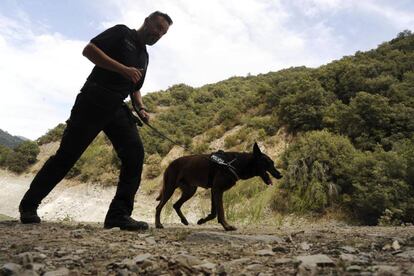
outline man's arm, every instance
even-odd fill
[[[134,67],[128,67],[111,58],[95,45],[89,42],[83,50],[82,54],[86,57],[92,62],[96,65],[105,69],[116,72],[120,74],[134,83],[138,82],[142,76],[141,71]]]
[[[132,103],[136,108],[139,115],[144,121],[144,122],[148,122],[150,117],[143,102],[140,90],[138,90],[131,94],[131,101],[134,103]]]

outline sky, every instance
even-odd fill
[[[182,83],[196,87],[238,76],[254,75],[296,66],[317,67],[358,51],[366,51],[394,38],[403,30],[414,30],[414,1],[409,0],[207,0],[6,0],[0,0],[0,130],[31,139],[37,139],[58,124],[67,121],[76,96],[93,67],[92,63],[81,54],[84,47],[95,35],[116,24],[124,24],[134,29],[138,29],[147,15],[156,10],[169,14],[174,22],[167,33],[158,43],[148,48],[150,59],[146,80],[141,90],[142,94],[168,89],[172,85]]]

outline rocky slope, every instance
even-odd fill
[[[100,224],[72,223],[54,223],[48,222],[37,225],[23,225],[15,221],[2,221],[0,225],[0,275],[90,275],[414,275],[414,227],[380,227],[314,226],[310,225],[300,228],[263,226],[257,227],[249,227],[229,233],[214,225],[206,226],[191,226],[187,227],[169,224],[163,230],[153,229],[140,233],[119,231],[118,229],[104,230]]]

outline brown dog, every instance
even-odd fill
[[[213,162],[209,155],[205,154],[199,155],[184,156],[172,161],[164,173],[164,184],[157,199],[160,201],[156,209],[155,224],[157,228],[163,228],[160,219],[161,210],[177,188],[182,189],[182,194],[179,200],[173,206],[181,220],[182,224],[188,225],[188,222],[180,209],[183,204],[194,195],[198,187],[211,188],[211,213],[205,218],[200,219],[196,224],[202,224],[213,219],[218,215],[218,222],[222,224],[226,231],[236,230],[236,228],[228,224],[225,219],[223,204],[223,192],[235,185],[238,179],[248,179],[259,175],[267,185],[271,185],[272,182],[267,172],[277,179],[282,177],[279,171],[275,168],[274,163],[267,155],[262,153],[255,142],[252,153],[220,152],[218,162]],[[225,161],[223,164],[217,164],[221,161]]]

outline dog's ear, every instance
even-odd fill
[[[261,151],[257,143],[255,142],[253,146],[253,152],[254,156],[259,156],[261,155]]]

